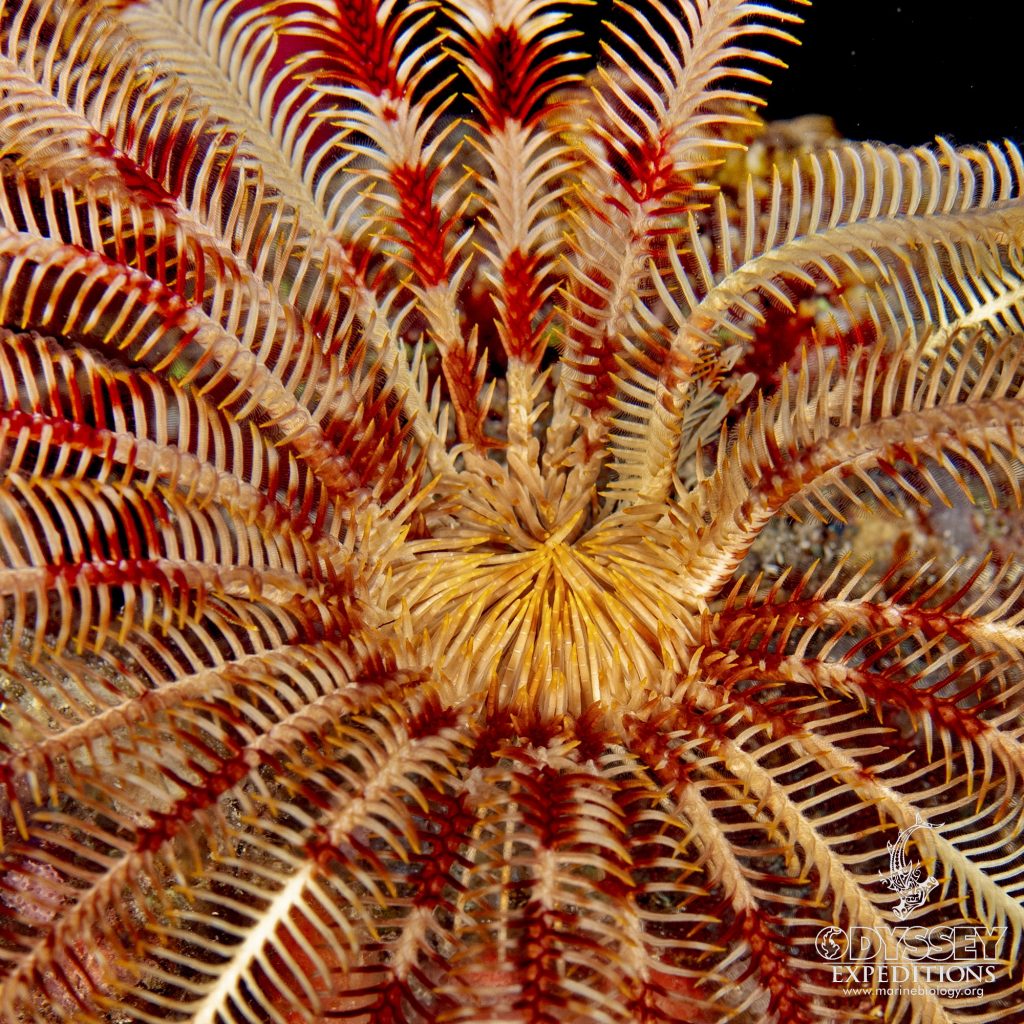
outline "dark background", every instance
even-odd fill
[[[802,12],[806,24],[795,31],[804,45],[777,52],[791,67],[772,73],[773,85],[765,92],[767,117],[784,118],[804,113],[831,114],[846,137],[909,144],[925,143],[940,133],[961,144],[1008,137],[1024,144],[1024,2],[1020,0],[969,0],[965,3],[939,0],[820,0]]]
[[[788,69],[768,68],[771,87],[753,89],[768,101],[764,114],[772,120],[813,113],[831,115],[845,137],[910,145],[929,142],[939,133],[961,145],[1008,137],[1024,145],[1024,0],[817,0],[809,8],[774,0],[804,18],[805,24],[791,28],[803,45],[769,44],[766,48],[790,64]],[[610,0],[598,0],[594,6],[576,7],[571,21],[585,32],[582,47],[594,52],[603,18],[619,19]],[[645,0],[628,0],[642,8]]]

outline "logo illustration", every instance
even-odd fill
[[[893,909],[895,917],[902,921],[925,902],[933,888],[939,884],[929,873],[922,882],[920,865],[912,865],[908,862],[906,854],[910,836],[920,828],[935,828],[932,823],[923,821],[919,813],[916,822],[900,832],[895,843],[887,843],[890,856],[890,874],[886,881],[887,886],[902,897]]]
[[[839,943],[846,944],[846,934],[842,929],[834,926],[819,931],[815,941],[815,946],[819,954],[826,960],[833,961],[837,960],[842,956],[843,948]]]

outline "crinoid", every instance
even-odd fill
[[[3,717],[0,1019],[18,1022],[667,1022],[1011,1021],[1021,1019],[1024,577],[1012,554],[1024,504],[1023,161],[1015,146],[894,148],[837,144],[787,157],[762,177],[721,177],[756,129],[751,95],[799,22],[796,5],[729,0],[656,0],[618,12],[596,73],[572,53],[572,32],[551,0],[300,0],[9,0],[0,7],[0,641]],[[941,528],[961,539],[959,556],[928,554]],[[456,89],[471,97],[465,119],[445,109]]]

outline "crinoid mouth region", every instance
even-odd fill
[[[428,538],[407,541],[391,573],[389,605],[404,645],[435,674],[443,693],[451,699],[486,690],[489,707],[522,707],[544,717],[580,713],[597,701],[629,706],[660,692],[680,671],[693,644],[696,603],[688,596],[678,530],[667,544],[664,507],[651,514],[641,509],[589,523],[586,502],[557,502],[540,514],[515,485],[515,476],[496,463],[478,460],[462,475],[448,513],[433,521]]]

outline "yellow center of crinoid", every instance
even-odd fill
[[[578,714],[597,701],[633,706],[676,681],[694,645],[695,604],[682,567],[678,523],[671,528],[644,513],[618,514],[592,524],[589,495],[551,503],[543,514],[503,468],[490,464],[462,474],[458,490],[449,497],[447,514],[430,516],[429,538],[408,540],[391,570],[389,603],[405,649],[436,678],[449,700],[486,690],[490,707],[523,707],[543,716]]]

